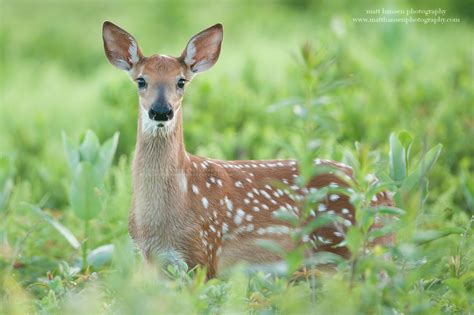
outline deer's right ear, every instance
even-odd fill
[[[132,68],[143,56],[135,39],[127,32],[109,21],[103,23],[102,33],[105,53],[110,63],[120,69],[127,71],[131,70]]]

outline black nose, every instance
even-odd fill
[[[174,115],[173,111],[170,107],[166,107],[162,106],[162,107],[151,107],[148,113],[149,114],[149,118],[156,121],[167,121],[172,119]]]

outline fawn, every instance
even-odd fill
[[[294,160],[247,160],[225,161],[191,155],[186,152],[183,137],[182,114],[182,101],[185,88],[196,74],[212,67],[219,57],[223,36],[223,26],[217,23],[192,37],[179,58],[158,54],[147,57],[143,55],[134,37],[107,20],[103,25],[103,38],[105,53],[111,64],[127,73],[137,85],[139,94],[137,139],[135,155],[133,161],[133,195],[129,218],[129,233],[139,248],[146,261],[152,261],[155,256],[163,254],[172,259],[183,259],[190,267],[201,265],[207,267],[207,277],[214,277],[220,269],[241,260],[251,263],[270,263],[282,259],[278,255],[255,244],[255,239],[270,239],[277,242],[285,249],[291,249],[295,245],[288,235],[288,224],[273,217],[272,213],[282,208],[297,214],[301,213],[299,201],[304,194],[328,186],[347,186],[346,182],[332,172],[315,176],[306,188],[301,188],[294,184],[298,174],[298,163]],[[318,204],[314,205],[311,218],[327,212],[342,217],[342,227],[333,224],[317,229],[300,241],[312,244],[307,256],[316,251],[329,251],[346,257],[350,254],[345,246],[335,246],[344,240],[344,230],[355,222],[354,209],[346,195],[334,193]],[[315,164],[331,166],[351,176],[351,168],[333,161],[316,159]],[[372,200],[371,205],[391,205],[392,201],[388,193],[382,192]]]

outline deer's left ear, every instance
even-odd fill
[[[220,53],[222,40],[223,40],[223,28],[222,24],[217,24],[201,32],[191,38],[181,56],[181,58],[193,73],[198,73],[206,70],[212,67],[217,61]]]
[[[105,53],[111,64],[122,70],[129,71],[143,56],[135,39],[127,32],[121,28],[110,22],[104,22],[102,31]]]

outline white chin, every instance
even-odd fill
[[[142,125],[142,129],[144,134],[153,135],[151,136],[167,135],[171,133],[174,129],[174,118],[173,120],[164,122],[160,122],[150,121],[152,122],[147,124]]]
[[[171,133],[174,129],[176,119],[174,118],[169,121],[159,121],[159,122],[152,120],[148,117],[148,113],[142,109],[141,119],[142,129],[142,133],[148,135],[154,136],[161,135],[167,135]]]

